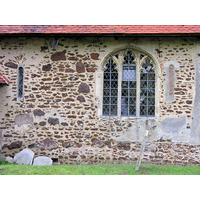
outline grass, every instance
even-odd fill
[[[166,166],[155,165],[141,164],[139,171],[135,171],[135,165],[131,164],[108,164],[86,165],[67,165],[37,166],[33,166],[13,164],[3,164],[1,165],[0,166],[0,175],[200,175],[200,167],[198,166],[186,166],[164,165]]]

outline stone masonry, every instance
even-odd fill
[[[58,46],[54,50],[52,47],[53,37],[0,37],[1,50],[0,55],[0,70],[10,81],[9,86],[0,86],[0,145],[2,154],[13,157],[24,148],[28,148],[35,152],[35,157],[42,156],[48,156],[55,162],[62,164],[96,163],[100,162],[115,163],[125,163],[136,162],[140,151],[141,142],[147,128],[149,129],[149,138],[144,153],[143,162],[161,164],[179,164],[183,165],[200,164],[200,137],[193,138],[193,131],[199,122],[199,118],[195,118],[195,127],[193,121],[193,115],[197,101],[195,97],[195,72],[200,54],[198,38],[194,37],[171,37],[67,37],[59,38]],[[148,119],[148,127],[145,118],[122,119],[110,118],[99,118],[97,114],[99,107],[96,92],[97,72],[104,57],[114,50],[127,45],[143,49],[156,58],[159,65],[156,71],[158,77],[157,81],[159,86],[157,92],[159,100],[158,107],[158,117]],[[24,68],[24,96],[22,100],[17,99],[17,69],[20,63]],[[165,94],[168,87],[168,96]]]

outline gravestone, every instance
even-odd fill
[[[42,166],[43,165],[52,165],[52,159],[45,156],[38,156],[40,157],[36,157],[33,162],[34,167],[36,165]]]
[[[27,165],[32,165],[33,158],[34,156],[34,152],[29,149],[23,149],[23,150],[15,155],[13,161],[14,162],[18,164]]]

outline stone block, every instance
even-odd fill
[[[54,61],[66,60],[66,55],[65,57],[66,50],[65,50],[61,52],[57,52],[51,56],[51,60]]]
[[[28,114],[20,114],[16,116],[15,119],[15,124],[19,126],[24,125],[28,125],[26,124],[30,125],[33,124],[33,116]]]
[[[186,125],[186,117],[184,114],[183,116],[176,118],[168,118],[164,119],[161,123],[161,127],[167,132],[172,133],[170,132],[174,133],[177,133],[183,129]]]
[[[29,149],[24,149],[18,153],[14,156],[13,162],[18,164],[27,165],[32,165],[33,158],[34,156],[34,152]]]
[[[34,167],[36,165],[42,166],[45,165],[52,165],[52,159],[45,156],[38,156],[40,157],[36,157],[33,162]]]

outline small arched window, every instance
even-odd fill
[[[21,66],[19,66],[18,69],[18,85],[17,89],[18,87],[17,93],[18,99],[22,99],[23,98],[24,88],[24,68]]]

